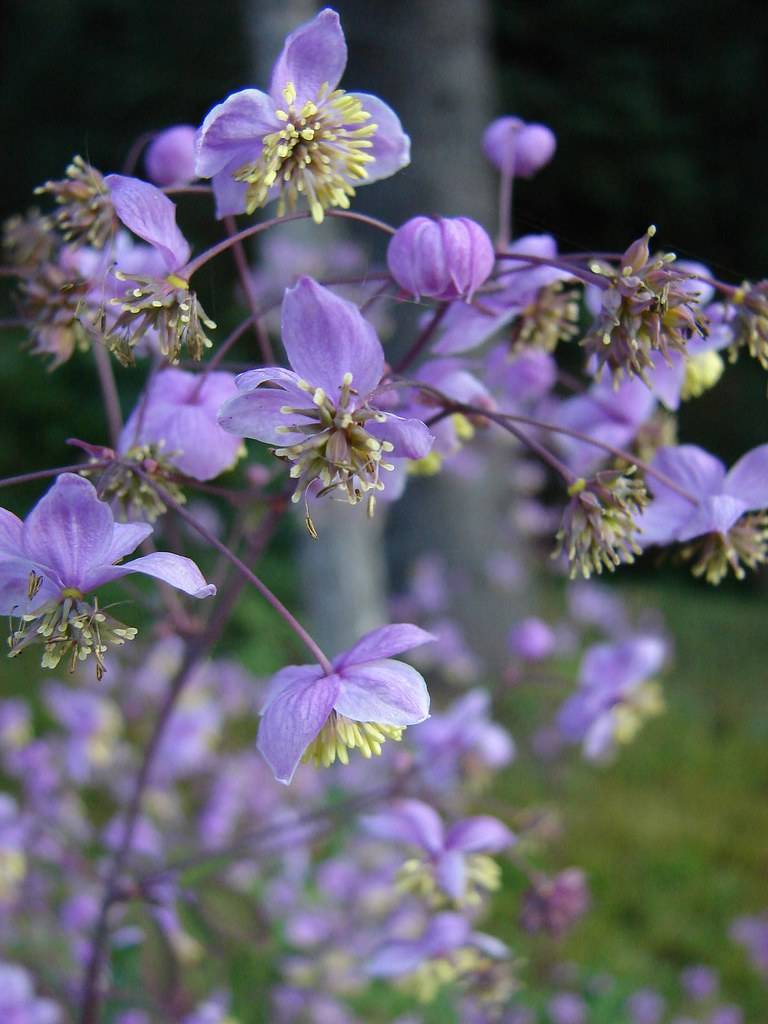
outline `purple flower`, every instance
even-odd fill
[[[476,970],[491,961],[505,958],[508,954],[507,947],[492,936],[472,931],[470,923],[464,916],[451,912],[435,914],[418,939],[388,941],[375,952],[367,963],[368,974],[374,977],[391,978],[413,977],[415,993],[424,1003],[431,1000],[441,985],[460,979],[464,972]],[[456,955],[470,950],[476,955],[469,957]]]
[[[37,639],[44,644],[43,667],[55,667],[65,654],[72,656],[72,664],[93,654],[99,669],[104,644],[110,641],[118,645],[135,636],[135,630],[112,626],[102,611],[86,602],[86,595],[105,584],[135,572],[153,577],[199,599],[215,594],[216,587],[207,583],[193,560],[168,552],[155,552],[123,565],[114,564],[132,552],[153,530],[148,524],[117,524],[107,503],[100,501],[92,484],[78,475],[63,473],[22,523],[13,513],[0,508],[0,614],[21,616],[24,622],[14,636],[13,654]]]
[[[480,225],[468,218],[432,218],[420,216],[409,220],[396,231],[388,246],[387,263],[391,274],[405,292],[418,298],[425,296],[441,300],[464,299],[470,302],[474,293],[490,276],[495,260],[493,245],[487,233]]]
[[[496,890],[500,884],[500,873],[497,865],[487,854],[501,851],[515,842],[515,837],[502,822],[492,816],[476,816],[458,821],[446,830],[438,813],[429,805],[414,799],[402,799],[391,804],[389,809],[366,817],[362,822],[366,831],[377,838],[403,843],[419,848],[427,857],[423,860],[407,861],[401,873],[401,884],[404,889],[414,891],[431,899],[437,905],[447,897],[457,905],[470,905],[480,902],[480,892]]]
[[[688,996],[697,1001],[705,1001],[716,995],[719,987],[719,982],[717,974],[714,970],[704,965],[694,965],[682,971],[680,977],[681,985]]]
[[[508,647],[514,655],[528,661],[539,661],[547,658],[554,652],[556,640],[553,630],[545,621],[535,617],[529,617],[518,622],[511,630],[508,639]]]
[[[337,13],[327,8],[288,36],[274,67],[269,94],[253,88],[234,93],[208,113],[198,133],[196,171],[201,178],[213,178],[218,216],[254,210],[279,197],[278,215],[294,209],[303,195],[315,222],[321,222],[327,207],[348,207],[356,187],[390,176],[410,162],[410,142],[394,112],[378,98],[365,93],[347,93],[337,87],[347,62],[347,48]]]
[[[337,656],[332,663],[333,672],[328,675],[320,665],[287,666],[274,676],[262,713],[257,746],[279,781],[289,785],[301,759],[328,766],[338,759],[343,764],[348,763],[348,749],[358,748],[366,758],[379,753],[385,739],[399,740],[405,727],[425,721],[429,712],[429,697],[423,677],[412,667],[390,657],[431,640],[430,634],[413,625],[399,624],[378,628],[362,637],[353,647]]]
[[[483,149],[490,162],[503,174],[527,178],[532,176],[552,159],[556,148],[556,137],[549,127],[539,124],[528,124],[513,116],[505,116],[495,120],[486,128],[483,138]]]
[[[545,397],[554,387],[557,377],[557,366],[552,354],[538,349],[509,349],[507,345],[502,344],[494,348],[489,355],[487,362],[487,379],[493,382],[494,391],[501,394],[507,402],[524,403],[532,403]]]
[[[731,926],[730,933],[732,940],[742,945],[748,953],[754,969],[768,979],[768,913],[754,916],[744,916],[736,919]]]
[[[417,732],[414,741],[421,753],[421,770],[426,782],[432,787],[442,791],[457,786],[460,773],[500,768],[511,762],[515,755],[515,744],[508,731],[490,719],[490,695],[486,690],[474,689],[455,701],[447,711],[432,715]]]
[[[506,261],[502,264],[512,268],[497,275],[495,283],[499,286],[498,290],[484,294],[471,305],[463,302],[453,304],[441,322],[439,336],[433,347],[434,353],[449,354],[465,352],[480,345],[516,318],[518,322],[527,324],[526,315],[528,309],[535,312],[539,298],[553,288],[562,288],[562,282],[571,279],[563,270],[544,265],[526,267],[525,262]],[[551,235],[528,235],[515,240],[506,251],[512,254],[522,254],[553,260],[557,258],[557,243]],[[536,342],[541,331],[528,332],[520,328],[520,341],[532,344]],[[554,344],[558,341],[559,332],[555,331]],[[565,305],[570,307],[570,299]],[[558,322],[563,318],[558,314]]]
[[[625,447],[635,438],[642,425],[649,419],[656,406],[654,395],[640,379],[627,379],[614,386],[611,379],[605,379],[592,385],[587,393],[563,401],[557,408],[553,418],[556,425],[587,434],[598,441],[618,447]],[[580,475],[587,474],[608,457],[607,453],[594,445],[559,434],[558,445],[565,454],[569,466]]]
[[[163,263],[165,274],[159,277],[117,272],[118,279],[132,284],[123,297],[112,300],[121,310],[107,338],[118,358],[127,365],[132,362],[132,350],[139,341],[150,332],[155,332],[162,353],[173,362],[178,361],[182,346],[186,346],[192,358],[199,360],[212,343],[205,333],[205,328],[212,329],[216,326],[206,315],[194,292],[190,291],[184,268],[190,259],[190,247],[176,223],[176,207],[166,195],[152,184],[136,178],[113,174],[105,178],[117,216],[124,226],[146,242],[158,253]]]
[[[586,1014],[587,1008],[583,999],[574,993],[562,992],[552,997],[547,1004],[547,1011],[552,1024],[586,1024],[587,1018]]]
[[[195,178],[195,143],[196,129],[189,125],[175,125],[159,133],[149,145],[144,158],[148,176],[152,182],[161,187],[187,184]]]
[[[641,989],[631,995],[627,1002],[627,1010],[630,1016],[632,1024],[661,1024],[666,1006],[665,999],[655,991],[651,989]]]
[[[355,305],[337,296],[306,276],[284,295],[282,319],[283,341],[291,368],[263,367],[240,375],[236,382],[241,393],[224,404],[219,414],[219,424],[229,433],[277,445],[273,454],[292,463],[291,476],[298,480],[292,501],[299,502],[311,484],[318,480],[323,492],[340,490],[351,504],[384,488],[380,475],[390,464],[383,457],[420,459],[428,453],[434,438],[421,420],[403,418],[377,408],[374,395],[384,371],[384,352],[374,330]]]
[[[743,566],[754,568],[768,559],[768,517],[764,513],[748,515],[768,508],[768,445],[759,446],[746,454],[727,472],[721,461],[694,444],[659,449],[651,465],[670,480],[669,484],[649,474],[648,484],[655,498],[637,521],[643,547],[677,542],[688,544],[684,554],[696,554],[698,560],[693,567],[694,575],[705,575],[708,582],[716,584],[731,570],[740,580],[746,575]]]
[[[146,394],[137,404],[126,423],[119,440],[118,451],[128,452],[137,446],[151,446],[162,455],[163,460],[184,474],[200,481],[210,480],[231,467],[237,459],[241,443],[218,425],[217,414],[221,404],[236,393],[234,376],[223,372],[215,372],[199,375],[173,368],[168,368],[157,373],[151,380]]]
[[[741,1008],[733,1004],[724,1004],[713,1009],[707,1018],[706,1024],[744,1024],[744,1013]]]
[[[584,872],[576,868],[569,868],[551,878],[544,876],[536,878],[533,884],[525,893],[521,916],[521,924],[525,930],[532,933],[545,932],[557,937],[566,933],[573,925],[577,919],[586,913],[590,902],[589,893]]]
[[[586,758],[603,760],[612,753],[616,743],[631,742],[644,720],[664,710],[659,685],[651,679],[662,666],[666,656],[666,644],[656,635],[639,635],[614,644],[595,644],[586,651],[580,667],[578,690],[564,703],[558,715],[558,727],[564,738],[572,742],[582,742]]]
[[[8,1024],[58,1024],[63,1019],[60,1008],[50,1000],[39,998],[35,995],[33,981],[27,970],[20,966],[5,962],[0,962],[0,1017]]]

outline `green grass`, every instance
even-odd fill
[[[722,971],[724,992],[742,1003],[755,1024],[768,1019],[768,997],[740,951],[727,937],[729,923],[736,914],[761,910],[768,904],[765,880],[768,857],[768,724],[765,607],[758,595],[690,586],[679,580],[660,589],[644,583],[623,589],[633,601],[661,606],[676,644],[675,662],[664,680],[668,710],[664,716],[648,724],[632,746],[621,750],[615,763],[600,768],[571,759],[566,767],[543,766],[524,754],[500,781],[494,797],[513,807],[533,803],[559,807],[565,832],[557,845],[539,858],[546,867],[579,864],[589,873],[594,909],[557,952],[590,970],[617,974],[622,990],[652,984],[672,997],[680,969],[693,962],[706,962]],[[512,882],[494,919],[509,941],[519,946],[519,937],[508,921],[517,908]],[[526,946],[534,974],[552,953],[551,943],[537,942]],[[504,699],[505,714],[513,729],[520,719],[513,692]],[[526,698],[523,718],[531,712],[530,700]]]

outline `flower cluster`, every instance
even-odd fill
[[[0,700],[0,936],[0,1019],[56,1024],[76,1005],[84,1022],[236,1024],[226,973],[204,945],[214,935],[272,981],[265,1011],[276,1024],[360,1021],[361,995],[374,979],[388,981],[408,1012],[430,1001],[467,1024],[540,1024],[522,979],[531,933],[542,943],[576,928],[591,902],[586,870],[543,867],[545,843],[561,829],[552,813],[486,800],[489,782],[516,759],[518,740],[496,719],[528,684],[554,683],[558,708],[520,749],[550,762],[577,744],[588,761],[607,762],[665,707],[657,678],[671,649],[657,621],[634,626],[620,600],[598,586],[561,579],[610,572],[656,546],[674,546],[710,584],[768,563],[768,444],[753,448],[729,469],[697,445],[676,443],[675,412],[716,388],[726,366],[719,352],[743,348],[768,367],[766,282],[727,286],[702,266],[649,250],[654,227],[619,255],[562,253],[550,234],[510,237],[513,178],[531,178],[555,156],[556,137],[549,127],[506,115],[486,127],[481,148],[500,176],[499,236],[467,217],[411,215],[396,227],[350,210],[357,187],[390,177],[409,162],[410,142],[393,110],[377,97],[340,88],[348,52],[338,16],[328,7],[287,36],[266,90],[243,88],[210,109],[199,128],[183,123],[141,137],[126,163],[147,176],[101,172],[76,156],[64,176],[36,190],[52,209],[11,218],[3,228],[3,250],[27,344],[55,367],[86,354],[95,361],[107,436],[69,442],[86,461],[3,480],[4,485],[54,480],[24,518],[0,507],[0,613],[10,618],[9,656],[41,648],[41,668],[69,673]],[[472,565],[393,518],[392,532],[419,549],[411,572],[401,556],[394,573],[407,582],[389,609],[393,624],[350,627],[333,658],[261,577],[260,558],[296,504],[312,541],[325,546],[314,519],[346,515],[331,500],[374,510],[412,487],[415,505],[432,485],[410,479],[444,473],[465,490],[466,504],[438,508],[470,534],[484,532],[480,501],[492,504],[496,530]],[[598,986],[564,965],[538,1004],[548,1024],[584,1024]],[[559,622],[542,619],[523,555],[554,535],[560,557],[550,564],[571,605]],[[235,257],[239,287],[215,300],[231,331],[216,349],[198,291],[198,272],[224,254]],[[168,192],[212,197],[226,236],[195,256]],[[360,244],[338,239],[329,247],[284,233],[287,220],[311,232],[328,216],[387,235],[386,259],[372,267]],[[741,1010],[720,1000],[717,976],[699,964],[680,976],[682,996],[713,1024],[738,1023]],[[513,947],[480,929],[494,896],[511,874],[521,881]],[[372,574],[368,540],[353,558],[340,528],[326,549],[342,552],[323,580],[323,600],[335,605],[345,573]],[[667,1006],[648,988],[612,1008],[637,1024],[662,1024]],[[758,917],[737,920],[732,935],[765,974],[766,922]],[[309,653],[305,659],[251,612],[246,585]],[[132,626],[113,617],[112,583],[143,605]],[[277,215],[239,229],[234,218],[274,203]],[[218,641],[264,672],[264,680],[219,655]],[[123,368],[134,372],[130,413],[123,419]],[[252,268],[244,244],[259,235],[262,264]],[[23,966],[49,956],[39,980]],[[478,585],[495,596],[485,610],[475,598]],[[502,630],[498,649],[485,633],[494,621]],[[355,529],[376,529],[349,511]]]

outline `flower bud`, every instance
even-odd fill
[[[527,124],[516,117],[506,116],[495,120],[487,127],[483,139],[483,149],[488,159],[501,173],[522,177],[531,177],[551,160],[556,148],[556,137],[549,127],[539,124]]]
[[[196,129],[189,125],[176,125],[158,134],[146,151],[145,164],[149,180],[161,187],[187,184],[195,178],[195,157],[194,148]]]
[[[537,617],[529,617],[518,622],[510,632],[508,639],[508,647],[512,654],[526,661],[537,661],[547,658],[553,653],[555,646],[555,638],[553,630],[547,623]]]
[[[411,219],[399,228],[389,244],[387,260],[390,273],[403,290],[417,297],[425,296],[445,300],[460,298],[471,300],[473,294],[489,277],[494,265],[494,250],[489,236],[479,224],[468,218],[434,219],[420,216]]]

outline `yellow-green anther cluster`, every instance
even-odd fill
[[[282,90],[286,108],[275,111],[283,125],[280,130],[264,135],[262,152],[258,160],[244,165],[234,175],[236,180],[247,183],[246,207],[248,214],[267,204],[273,189],[279,194],[278,215],[295,210],[300,197],[304,196],[314,221],[320,224],[328,207],[348,208],[355,191],[349,179],[361,181],[368,177],[366,165],[375,158],[368,152],[377,129],[359,98],[340,89],[331,90],[327,82],[322,85],[315,100],[308,100],[296,109],[296,90],[291,82]]]
[[[53,219],[66,241],[73,245],[87,244],[101,250],[113,234],[117,223],[109,192],[102,175],[79,156],[75,156],[65,172],[66,178],[56,181],[49,181],[35,190],[35,194],[49,194],[53,196],[58,207]]]
[[[216,325],[207,315],[186,281],[173,273],[162,279],[126,274],[119,271],[114,274],[118,280],[134,283],[135,287],[129,288],[123,297],[111,299],[112,303],[120,307],[120,312],[114,325],[108,332],[106,340],[118,360],[125,365],[133,365],[133,348],[151,330],[156,331],[160,351],[172,363],[177,363],[184,348],[193,360],[200,361],[206,350],[213,346],[205,331],[215,329]]]
[[[368,722],[355,722],[333,711],[318,735],[306,750],[302,759],[303,763],[313,763],[319,767],[329,767],[337,761],[344,765],[349,764],[349,751],[357,749],[366,759],[381,755],[383,745],[386,740],[401,741],[404,728]]]
[[[78,664],[93,656],[95,662],[97,679],[101,679],[105,671],[104,656],[110,646],[121,646],[136,637],[137,628],[125,626],[100,609],[95,598],[92,605],[85,600],[83,594],[71,587],[63,591],[58,601],[49,602],[34,612],[21,617],[20,624],[9,638],[9,656],[14,657],[30,645],[41,644],[43,648],[41,667],[55,669],[63,659],[67,660],[68,671],[72,672]],[[29,592],[34,590],[34,581],[30,579]]]

